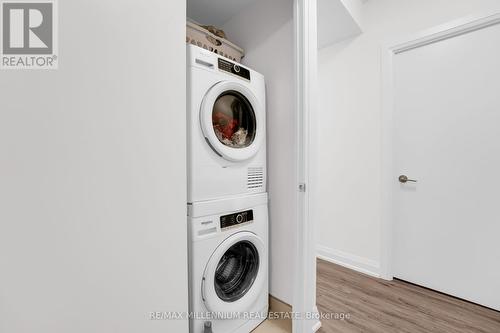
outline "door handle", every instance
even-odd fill
[[[409,182],[415,182],[416,184],[417,180],[410,179],[405,175],[400,175],[398,179],[400,183],[404,183],[402,184]]]

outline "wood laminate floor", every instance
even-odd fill
[[[254,330],[253,329],[252,333],[292,333],[292,325],[291,321],[285,320],[266,320]]]
[[[414,333],[500,333],[500,312],[489,309],[436,292],[401,281],[387,281],[367,276],[322,260],[318,260],[317,289],[317,302],[319,309],[322,313],[343,313],[350,316],[347,320],[322,320],[322,327],[319,332],[324,333],[337,332],[348,333],[352,332],[377,333],[403,332]]]

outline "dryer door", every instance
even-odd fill
[[[215,85],[209,90],[204,99],[201,106],[200,119],[202,129],[207,142],[215,152],[217,154],[227,160],[235,162],[243,161],[251,158],[257,153],[261,146],[265,131],[264,106],[260,104],[254,94],[244,85],[234,82],[223,81]]]
[[[240,312],[247,311],[259,297],[266,282],[267,268],[267,252],[263,242],[254,234],[250,232],[240,232],[231,236],[218,246],[206,266],[202,282],[202,291],[203,299],[208,310],[212,312]]]

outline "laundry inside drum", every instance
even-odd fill
[[[212,113],[212,122],[214,131],[219,141],[225,145],[232,148],[244,148],[250,146],[254,141],[256,133],[256,120],[255,113],[251,104],[243,94],[235,91],[227,91],[218,97],[214,105]]]

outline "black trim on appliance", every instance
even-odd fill
[[[247,211],[241,212],[223,216],[220,217],[220,223],[221,229],[223,229],[244,223],[253,221],[253,210],[249,210]]]
[[[231,62],[224,59],[219,58],[218,61],[218,66],[219,70],[221,70],[227,72],[245,79],[251,81],[250,72],[248,69],[241,67],[237,64]]]

